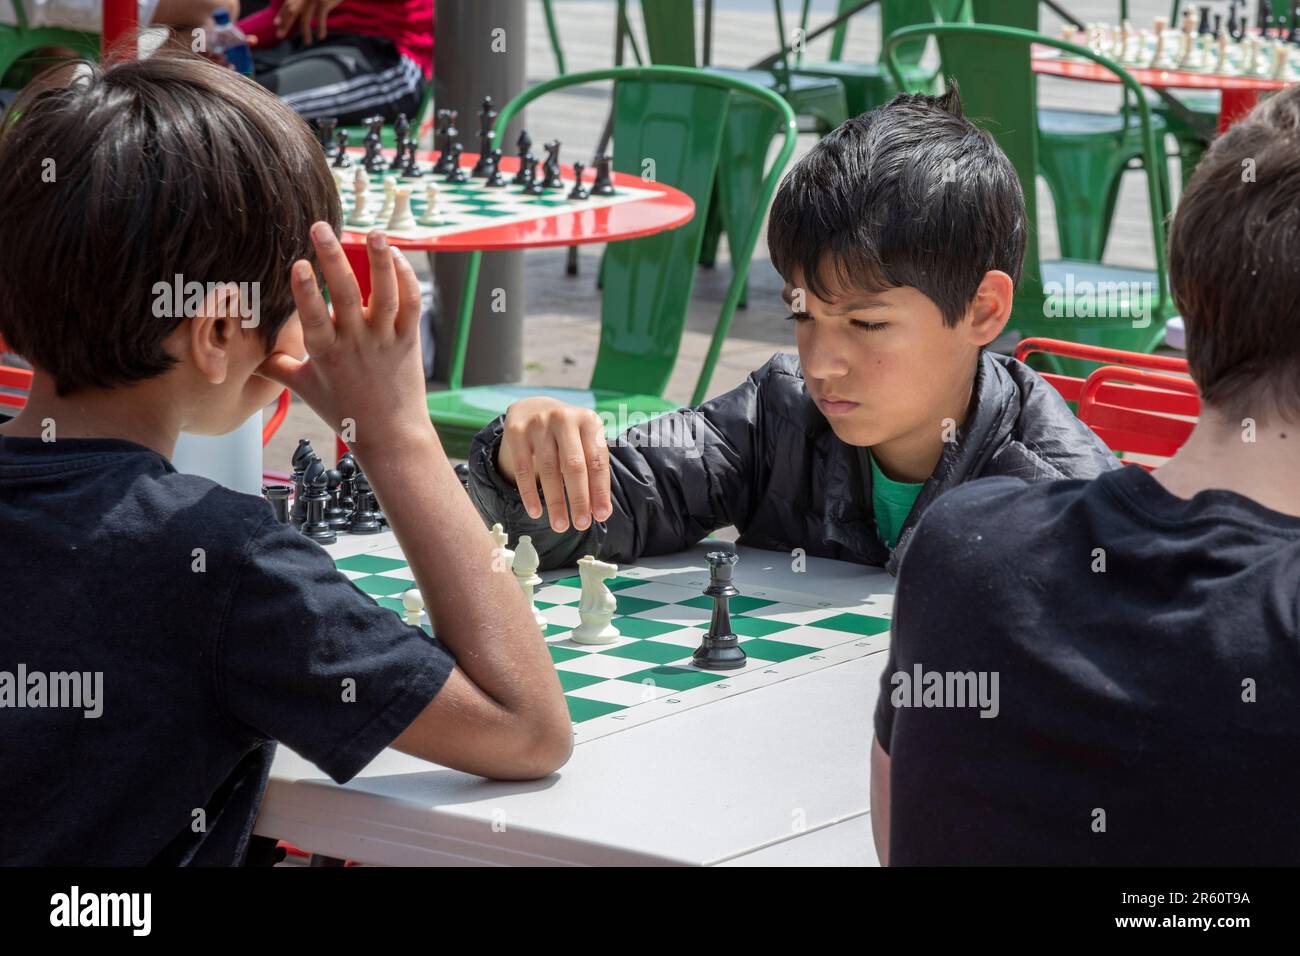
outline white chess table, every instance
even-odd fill
[[[573,757],[559,772],[536,782],[497,782],[450,770],[388,748],[348,784],[339,787],[303,758],[281,745],[255,831],[320,855],[387,865],[875,865],[869,818],[869,764],[873,714],[888,643],[888,632],[853,639],[797,659],[760,663],[722,691],[698,687],[626,710],[634,718],[613,730],[608,713],[593,721],[599,733],[576,733]],[[735,583],[743,595],[766,594],[766,607],[745,612],[758,623],[800,634],[810,618],[863,607],[886,617],[892,610],[893,578],[877,569],[812,557],[797,571],[789,554],[741,548]],[[707,579],[705,553],[721,546],[715,540],[678,555],[650,558],[619,572],[659,588]],[[339,543],[355,552],[384,553],[396,546],[387,533]],[[671,618],[676,613],[648,607],[636,613],[649,620]],[[570,569],[543,574],[547,586],[574,573]],[[819,610],[792,608],[792,594]],[[772,633],[751,646],[771,647],[778,634]]]

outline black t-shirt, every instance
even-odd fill
[[[0,438],[0,864],[235,864],[244,859],[277,741],[285,742],[338,782],[346,782],[403,731],[439,691],[455,663],[446,648],[372,601],[336,571],[326,551],[275,519],[267,502],[175,471],[163,457],[135,443],[105,439],[56,441]],[[95,698],[91,706],[29,706],[44,683],[47,703],[76,703],[74,687]],[[26,695],[18,701],[16,683],[25,673]],[[80,684],[53,674],[89,674]]]
[[[876,737],[891,756],[891,864],[1300,864],[1300,522],[1229,491],[1213,490],[1180,500],[1139,468],[1127,467],[1095,479],[1030,485],[1009,477],[979,480],[947,493],[923,517],[897,579],[893,638],[875,718]]]

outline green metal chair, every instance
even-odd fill
[[[1105,249],[1124,172],[1140,162],[1161,189],[1168,209],[1168,158],[1164,142],[1167,127],[1163,119],[1153,118],[1155,165],[1143,164],[1144,144],[1140,127],[1133,121],[1131,97],[1126,93],[1119,113],[1064,109],[1038,109],[1039,169],[1052,194],[1056,210],[1057,232],[1062,258],[1100,262]],[[1038,31],[1040,0],[971,0],[960,22],[975,22]]]
[[[1026,208],[1028,233],[1021,280],[1009,325],[1026,337],[1046,337],[1149,353],[1162,339],[1165,322],[1175,311],[1167,286],[1164,194],[1154,176],[1148,178],[1148,199],[1156,266],[1154,270],[1131,269],[1068,259],[1044,262],[1040,258],[1035,184],[1041,158],[1036,81],[1030,67],[1031,44],[1045,44],[1099,64],[1116,75],[1136,104],[1136,125],[1148,167],[1158,162],[1155,125],[1140,86],[1118,64],[1087,49],[1033,32],[1009,27],[972,24],[945,24],[904,28],[886,39],[886,54],[891,69],[901,82],[901,64],[896,66],[892,51],[904,42],[934,35],[938,43],[943,74],[958,82],[967,116],[987,129],[1014,164],[1020,180]],[[1075,374],[1080,370],[1071,361],[1052,357],[1049,365],[1062,374]],[[1092,316],[1102,306],[1108,315]]]
[[[833,78],[800,74],[790,69],[787,56],[779,56],[770,67],[742,69],[711,66],[712,3],[706,2],[702,13],[703,41],[698,61],[695,47],[695,0],[642,0],[641,7],[649,61],[657,65],[702,66],[714,73],[771,90],[787,102],[796,116],[811,117],[820,135],[842,124],[849,117],[843,84]],[[749,97],[733,102],[728,113],[715,203],[711,204],[699,261],[704,266],[714,265],[721,235],[747,237],[766,210],[755,210],[752,200],[761,180],[762,166],[773,138],[781,133],[781,121]],[[778,44],[785,51],[785,33],[780,0],[773,0]],[[618,0],[619,17],[625,16],[626,0]],[[740,306],[747,303],[747,289],[742,287]]]
[[[887,102],[899,91],[882,59],[872,62],[847,61],[843,57],[848,25],[847,18],[834,26],[828,60],[804,60],[804,43],[796,50],[792,73],[797,74],[837,78],[844,85],[849,115],[859,115]],[[834,19],[855,15],[870,6],[879,6],[882,40],[896,30],[906,26],[934,22],[936,14],[924,0],[875,0],[865,6],[861,0],[838,0]],[[907,92],[934,92],[938,87],[937,70],[921,66],[926,44],[914,43],[899,50]],[[803,0],[800,19],[800,36],[812,39],[807,28],[810,0]],[[953,0],[939,0],[941,6],[949,8],[947,17],[939,10],[939,20],[950,19],[956,8]]]
[[[91,60],[98,60],[100,51],[100,34],[57,28],[30,28],[21,0],[0,0],[0,3],[10,4],[15,12],[16,25],[0,25],[0,86],[5,86],[5,76],[22,57],[44,48],[65,47],[74,50],[81,56]],[[19,86],[24,81],[10,81]]]
[[[680,349],[700,243],[729,110],[740,99],[751,99],[772,113],[784,131],[783,146],[750,200],[754,208],[748,220],[757,225],[795,148],[796,120],[791,108],[775,93],[737,79],[704,70],[676,67],[618,67],[566,75],[531,88],[504,106],[495,124],[499,135],[518,112],[546,93],[577,85],[614,80],[613,169],[640,175],[644,157],[654,157],[657,178],[687,193],[696,202],[696,216],[681,228],[608,246],[604,257],[600,344],[588,389],[529,387],[511,384],[465,387],[462,380],[481,254],[470,253],[450,365],[449,390],[428,395],[428,411],[450,456],[466,457],[472,437],[516,400],[540,393],[622,418],[653,417],[680,406],[662,397]],[[735,236],[734,272],[691,401],[702,402],[745,282],[757,234],[756,226],[743,236]]]

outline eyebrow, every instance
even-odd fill
[[[887,308],[888,304],[880,297],[875,295],[868,295],[863,298],[851,300],[835,307],[826,310],[826,314],[838,316],[860,311],[867,311],[876,309]],[[793,290],[787,287],[782,290],[782,300],[789,306],[793,297]]]

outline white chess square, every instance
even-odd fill
[[[544,584],[536,589],[534,593],[535,600],[553,604],[578,603],[581,599],[581,589],[557,584]]]
[[[630,707],[677,693],[673,689],[660,686],[651,682],[634,682],[614,679],[568,692],[566,696],[577,697]]]
[[[693,607],[685,605],[666,604],[661,606],[636,612],[626,616],[671,623],[686,627],[701,623],[707,623],[711,617],[710,609]]]
[[[612,679],[622,677],[655,666],[643,661],[597,653],[589,653],[584,656],[556,663],[556,670]],[[563,642],[562,646],[581,646]],[[611,645],[601,645],[606,648]]]
[[[577,626],[580,622],[580,614],[577,606],[558,605],[550,607],[539,609],[549,624],[572,628]]]
[[[656,582],[646,582],[646,583],[634,585],[620,589],[614,592],[616,598],[627,596],[648,600],[669,603],[689,599],[689,593],[680,588]]]

